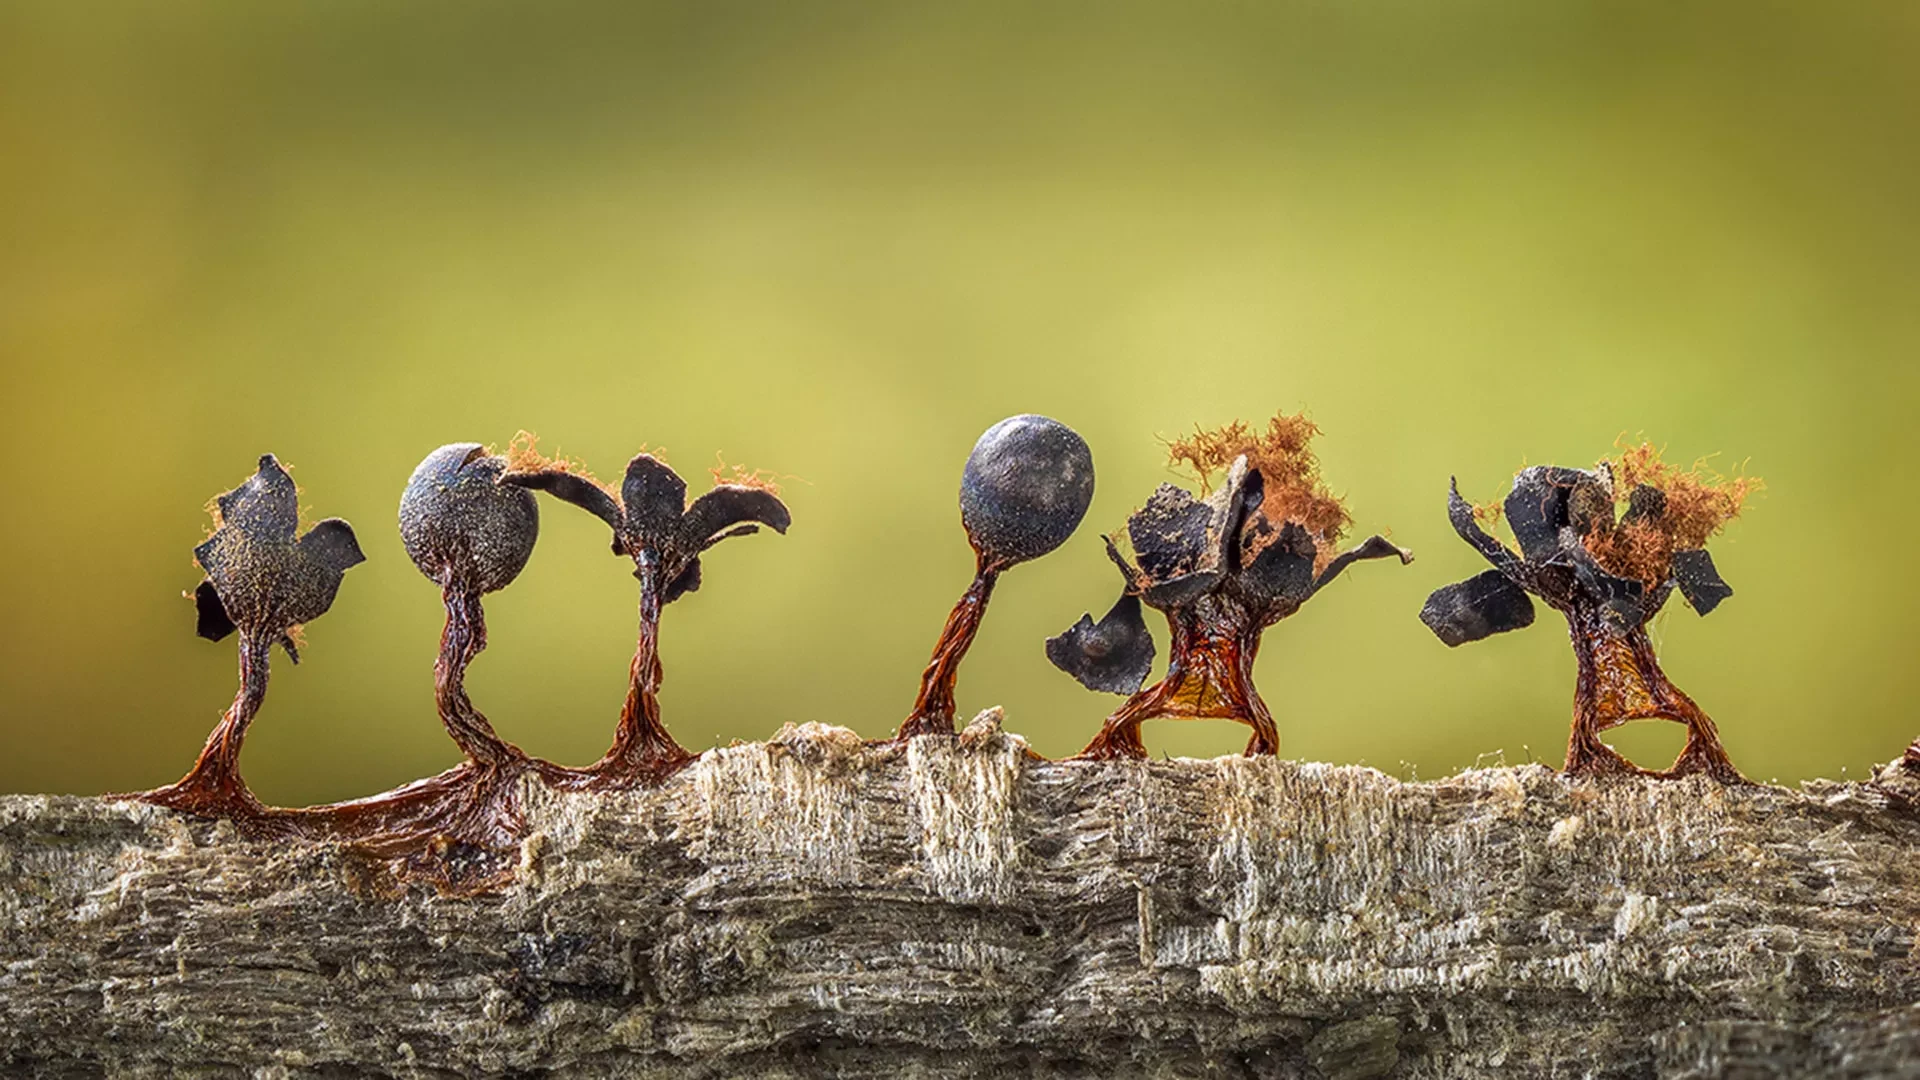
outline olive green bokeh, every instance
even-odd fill
[[[0,656],[0,790],[98,791],[160,784],[183,772],[233,690],[234,648],[192,636],[190,548],[203,537],[202,504],[271,450],[296,469],[310,515],[351,519],[366,552],[296,668],[281,660],[244,761],[263,798],[296,803],[373,792],[457,760],[433,715],[431,673],[442,609],[398,541],[395,504],[411,468],[439,443],[506,440],[521,426],[610,475],[647,443],[702,485],[714,454],[786,474],[794,529],[716,548],[702,589],[664,617],[665,716],[693,749],[820,719],[882,737],[908,710],[925,656],[971,569],[955,506],[959,468],[978,431],[1012,412],[1041,411],[1075,426],[1094,448],[1100,486],[1083,531],[1056,554],[1007,574],[959,686],[963,713],[997,703],[1042,753],[1075,751],[1118,699],[1088,693],[1046,663],[1042,639],[1112,601],[1118,580],[1098,541],[1167,476],[1160,441],[1192,426],[1306,407],[1320,424],[1326,477],[1348,496],[1358,535],[1387,529],[1419,562],[1363,565],[1267,636],[1258,674],[1292,756],[1441,775],[1491,752],[1558,763],[1569,717],[1573,663],[1558,621],[1454,651],[1415,618],[1427,591],[1479,569],[1444,520],[1447,476],[1486,500],[1524,463],[1589,464],[1626,433],[1763,475],[1769,488],[1713,550],[1737,595],[1707,620],[1674,603],[1657,626],[1669,672],[1717,718],[1736,761],[1760,779],[1858,773],[1919,734],[1909,478],[1920,349],[1920,20],[1913,5],[1490,3],[640,7],[328,4],[8,5],[0,18],[0,407],[10,439]],[[611,737],[633,641],[635,584],[596,520],[548,500],[530,569],[487,605],[493,641],[470,686],[504,735],[559,761],[590,761]],[[1149,744],[1173,753],[1226,753],[1245,740],[1232,724],[1158,724]],[[1649,760],[1678,748],[1679,726],[1634,726],[1621,744]]]

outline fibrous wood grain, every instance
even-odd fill
[[[0,1076],[376,1077],[897,1076],[1466,1077],[1920,1076],[1920,783],[1892,767],[1876,783],[1724,788],[1705,780],[1571,784],[1543,766],[1476,770],[1432,783],[1401,782],[1371,769],[1240,758],[1161,762],[1041,762],[987,716],[961,737],[874,748],[844,729],[813,725],[707,754],[661,789],[613,795],[559,793],[525,779],[529,835],[514,882],[489,895],[457,898],[402,884],[349,847],[246,842],[227,827],[144,805],[71,797],[0,798]]]

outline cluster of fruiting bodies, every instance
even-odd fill
[[[685,482],[654,453],[634,456],[617,491],[571,463],[546,459],[523,436],[502,455],[473,442],[441,446],[417,466],[400,500],[399,527],[409,556],[441,590],[447,616],[435,672],[437,711],[466,760],[444,773],[362,800],[294,810],[262,806],[239,777],[239,746],[266,693],[269,648],[277,643],[297,662],[296,631],[328,609],[346,570],[364,559],[350,526],[332,518],[298,534],[298,489],[271,454],[244,483],[215,500],[215,531],[194,553],[206,576],[194,593],[201,635],[216,640],[238,633],[241,688],[189,774],[138,798],[202,815],[228,817],[255,834],[351,840],[447,885],[497,877],[523,833],[517,782],[531,772],[553,787],[605,790],[657,784],[693,760],[660,720],[658,632],[662,608],[701,587],[701,553],[721,540],[791,523],[777,488],[753,474],[715,472],[714,488],[689,502]],[[1045,645],[1050,661],[1091,689],[1127,695],[1080,757],[1144,758],[1141,724],[1153,718],[1223,718],[1249,725],[1248,755],[1276,754],[1279,733],[1252,677],[1262,635],[1360,560],[1413,557],[1378,534],[1341,552],[1349,515],[1323,482],[1310,444],[1318,429],[1302,416],[1279,415],[1262,430],[1236,424],[1170,444],[1172,462],[1196,474],[1205,494],[1163,483],[1104,545],[1122,580],[1121,596],[1097,623],[1089,614]],[[1661,672],[1645,627],[1676,588],[1701,615],[1730,595],[1703,544],[1738,512],[1752,484],[1669,468],[1645,445],[1589,471],[1540,466],[1521,471],[1501,509],[1477,509],[1451,491],[1451,524],[1494,568],[1430,595],[1420,617],[1449,646],[1530,625],[1536,596],[1566,616],[1579,667],[1566,772],[1586,776],[1643,772],[1600,741],[1602,731],[1634,719],[1664,718],[1688,725],[1687,746],[1665,777],[1697,772],[1740,783],[1707,715]],[[464,690],[465,671],[487,643],[482,596],[508,586],[528,563],[539,531],[535,490],[580,507],[609,525],[612,553],[631,559],[639,586],[639,630],[626,699],[607,754],[580,769],[540,760],[501,739]],[[1078,528],[1094,495],[1093,456],[1077,432],[1047,417],[1021,414],[988,428],[967,458],[960,484],[961,520],[977,559],[974,579],[948,618],[897,740],[955,732],[955,678],[1002,573],[1058,549]],[[1170,635],[1164,677],[1146,686],[1157,651],[1141,605],[1162,613]],[[1479,524],[1504,515],[1520,550],[1512,551]]]
[[[215,640],[240,632],[241,688],[192,770],[179,782],[138,795],[144,800],[208,816],[226,816],[255,834],[347,839],[448,886],[490,881],[503,872],[524,832],[517,795],[519,778],[531,771],[553,786],[575,789],[616,789],[659,781],[693,760],[662,725],[657,694],[662,674],[656,645],[662,607],[701,586],[700,554],[721,540],[768,527],[783,533],[791,519],[772,484],[737,475],[688,503],[684,481],[653,454],[634,456],[617,493],[571,464],[543,458],[518,438],[504,457],[474,443],[449,444],[430,453],[414,471],[402,495],[398,519],[404,545],[417,567],[441,589],[447,616],[435,670],[436,703],[442,723],[466,757],[461,765],[373,798],[297,810],[265,807],[248,790],[237,769],[241,739],[265,697],[268,646],[279,641],[297,663],[290,633],[329,608],[344,571],[364,559],[347,523],[330,518],[297,539],[298,494],[289,475],[271,455],[261,458],[255,475],[216,500],[216,530],[194,553],[208,576],[195,591],[201,635]],[[573,768],[538,759],[501,739],[465,692],[464,672],[487,643],[482,596],[510,585],[527,564],[539,532],[535,489],[583,508],[611,527],[613,553],[631,558],[639,585],[640,626],[628,693],[610,750],[589,767]]]

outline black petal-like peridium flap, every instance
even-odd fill
[[[1420,614],[1421,619],[1447,646],[1452,647],[1530,625],[1534,618],[1534,606],[1527,594],[1499,570],[1488,570],[1470,579],[1438,589],[1429,596]]]
[[[1721,601],[1733,595],[1733,590],[1720,576],[1709,553],[1704,549],[1690,549],[1673,553],[1671,565],[1672,576],[1686,600],[1700,615],[1706,615],[1716,608]]]
[[[221,524],[214,534],[193,550],[208,579],[202,589],[211,589],[220,614],[213,613],[202,590],[196,590],[199,629],[203,636],[230,626],[274,635],[319,617],[330,608],[345,570],[365,560],[350,525],[339,519],[323,520],[297,541],[298,491],[272,454],[261,457],[256,474],[217,500]]]
[[[751,522],[764,525],[783,535],[791,523],[790,513],[778,497],[768,490],[738,485],[727,484],[717,486],[699,497],[687,508],[680,529],[680,543],[685,554],[696,553],[729,536],[748,534],[753,531]]]
[[[1243,455],[1234,462],[1224,483],[1203,501],[1194,499],[1187,491],[1170,484],[1161,485],[1143,508],[1130,517],[1127,531],[1141,570],[1149,585],[1141,592],[1148,604],[1161,610],[1186,604],[1216,587],[1229,570],[1247,511],[1246,492],[1261,481]]]
[[[1595,479],[1580,470],[1551,466],[1535,466],[1522,470],[1515,478],[1512,489],[1504,504],[1506,519],[1528,562],[1544,562],[1559,549],[1559,530],[1570,525],[1569,500],[1574,488],[1584,479]]]
[[[1496,567],[1507,567],[1518,560],[1504,544],[1481,528],[1475,516],[1472,506],[1460,495],[1456,478],[1450,482],[1448,509],[1450,522],[1458,535],[1472,546]]]
[[[285,616],[293,625],[303,624],[317,618],[328,610],[336,596],[344,571],[366,560],[349,523],[339,518],[328,518],[314,525],[296,544],[294,579],[289,584]]]
[[[256,472],[235,488],[216,498],[222,525],[233,527],[253,540],[292,542],[298,523],[298,488],[273,454],[264,454],[258,460]]]
[[[702,569],[700,559],[696,556],[690,560],[674,579],[664,587],[661,599],[662,604],[672,603],[686,594],[698,590],[702,582]]]
[[[1213,530],[1215,510],[1174,484],[1162,484],[1142,508],[1128,519],[1128,536],[1139,569],[1146,581],[1145,595],[1149,603],[1158,608],[1177,606],[1206,592],[1218,583],[1223,572],[1220,540]]]
[[[339,518],[329,518],[317,523],[298,541],[301,550],[319,566],[341,572],[367,560],[349,523]]]
[[[686,484],[671,468],[651,455],[643,453],[633,457],[627,468],[621,494],[624,511],[623,533],[634,547],[659,549],[677,540],[680,521],[685,508]]]
[[[1258,553],[1250,564],[1236,578],[1236,586],[1254,607],[1297,606],[1310,597],[1315,588],[1314,564],[1317,556],[1317,547],[1309,534],[1298,523],[1288,522],[1281,528],[1278,536]]]
[[[1404,566],[1410,564],[1414,558],[1412,552],[1399,547],[1380,535],[1375,534],[1358,546],[1334,558],[1315,580],[1312,587],[1316,591],[1323,588],[1355,562],[1393,557],[1399,559]]]
[[[219,641],[230,635],[237,627],[228,615],[211,580],[203,580],[196,588],[192,596],[196,606],[197,619],[196,634],[210,641]]]
[[[1603,571],[1595,572],[1580,563],[1576,568],[1576,574],[1582,585],[1601,600],[1604,608],[1627,627],[1643,625],[1655,612],[1647,610],[1645,586],[1641,582],[1608,574]]]
[[[533,472],[508,472],[499,477],[501,483],[545,492],[588,511],[608,524],[617,534],[622,524],[621,508],[610,494],[591,481],[579,475],[557,469],[547,469]]]
[[[1142,615],[1139,597],[1124,594],[1096,625],[1088,613],[1063,633],[1046,641],[1046,654],[1052,663],[1090,689],[1117,694],[1129,694],[1138,690],[1148,676],[1155,656],[1155,645]]]

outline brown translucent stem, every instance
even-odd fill
[[[1565,612],[1578,666],[1572,728],[1564,771],[1571,776],[1648,775],[1672,778],[1701,772],[1726,783],[1745,783],[1720,741],[1714,724],[1704,711],[1664,675],[1644,626],[1625,627],[1606,617],[1598,605],[1579,602]],[[1682,752],[1670,768],[1660,773],[1639,768],[1599,739],[1602,732],[1637,719],[1667,719],[1687,725],[1688,737]]]
[[[239,760],[246,731],[263,703],[269,678],[269,650],[277,634],[243,629],[238,644],[240,686],[230,707],[208,738],[194,766],[179,782],[139,794],[134,798],[203,816],[244,818],[258,815],[262,807],[241,778]]]
[[[659,562],[651,551],[643,551],[636,559],[636,576],[640,582],[640,619],[635,653],[630,669],[630,688],[621,713],[613,744],[600,760],[584,770],[542,768],[549,781],[563,786],[599,789],[615,789],[660,782],[694,760],[694,756],[674,740],[662,722],[657,692],[664,676],[658,654],[658,630],[661,611]]]
[[[1160,718],[1237,720],[1253,729],[1245,754],[1251,756],[1278,754],[1279,737],[1270,712],[1253,684],[1252,671],[1261,639],[1261,628],[1248,625],[1209,603],[1207,607],[1180,608],[1168,613],[1171,640],[1167,673],[1163,679],[1133,695],[1107,719],[1100,732],[1077,757],[1088,759],[1146,758],[1147,752],[1139,730],[1146,720]]]
[[[923,674],[913,711],[900,727],[895,738],[898,742],[923,734],[953,734],[955,730],[955,689],[959,667],[976,636],[1002,566],[988,562],[985,556],[977,556],[975,576],[971,585],[951,611]]]
[[[1243,752],[1245,756],[1277,756],[1279,748],[1279,736],[1270,711],[1253,683],[1252,672],[1262,637],[1256,632],[1242,639],[1237,651],[1239,692],[1243,695],[1248,715],[1243,720],[1253,729],[1248,743]]]
[[[435,670],[436,705],[445,728],[470,761],[492,767],[524,756],[517,748],[501,740],[485,716],[473,705],[464,688],[464,674],[471,661],[487,646],[487,632],[480,594],[476,590],[451,586],[442,590],[447,616]]]

